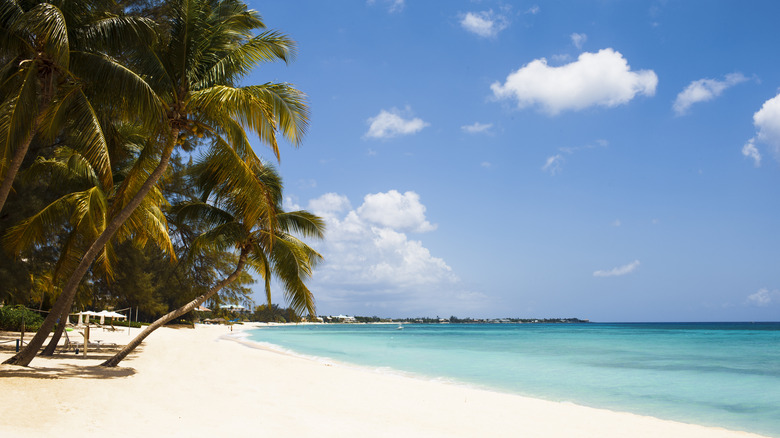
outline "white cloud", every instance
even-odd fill
[[[488,38],[497,36],[498,33],[508,27],[509,23],[508,19],[504,15],[496,14],[491,10],[479,12],[469,12],[463,15],[460,22],[461,26],[466,30],[479,36]]]
[[[769,305],[774,301],[780,300],[780,291],[776,290],[771,291],[765,288],[763,288],[755,293],[748,296],[747,299],[748,304],[749,304],[761,307],[765,307]]]
[[[420,203],[420,199],[417,193],[409,191],[402,194],[395,190],[390,190],[389,192],[383,193],[369,194],[364,197],[364,202],[356,211],[361,218],[372,224],[395,229],[417,232],[425,232],[435,230],[436,226],[428,222],[425,218],[426,207]]]
[[[540,12],[540,7],[537,5],[533,5],[524,13],[529,14],[530,14],[534,15]]]
[[[300,210],[303,208],[298,204],[297,203],[297,199],[293,197],[288,196],[284,198],[283,203],[283,207],[285,211],[295,211]]]
[[[461,130],[468,133],[480,133],[488,131],[493,125],[492,123],[482,124],[484,123],[475,122],[474,124],[461,126]]]
[[[742,147],[742,154],[746,157],[753,159],[755,167],[759,167],[762,159],[761,155],[755,145],[755,139],[751,139]]]
[[[754,114],[754,124],[758,130],[757,139],[771,146],[776,152],[780,152],[780,93],[778,95],[764,103],[759,111]]]
[[[733,73],[726,76],[722,81],[711,79],[702,79],[691,82],[683,91],[679,93],[673,105],[673,108],[677,115],[684,115],[693,103],[709,101],[721,95],[727,89],[748,79],[740,73]]]
[[[572,58],[570,54],[556,54],[551,56],[552,60],[556,63],[563,63],[568,61]]]
[[[621,223],[620,219],[615,219],[617,220],[613,221],[611,225],[614,227],[620,227],[622,225],[622,221]]]
[[[549,67],[545,58],[532,61],[516,71],[509,74],[504,84],[497,82],[490,85],[496,99],[516,99],[519,108],[538,105],[542,111],[554,116],[564,110],[580,110],[593,106],[613,107],[627,103],[639,94],[650,96],[654,95],[658,80],[656,74],[651,70],[632,71],[626,60],[618,51],[608,48],[595,53],[581,53],[577,61],[557,67]]]
[[[631,273],[639,267],[640,263],[637,259],[629,264],[618,267],[613,268],[609,270],[598,270],[593,273],[593,276],[598,277],[603,277],[622,276]]]
[[[361,205],[354,210],[345,196],[331,193],[309,201],[309,211],[324,217],[326,224],[326,239],[316,246],[326,261],[315,270],[310,288],[315,292],[319,308],[324,312],[393,315],[411,315],[459,314],[483,307],[488,299],[479,292],[465,290],[451,268],[442,258],[434,256],[422,241],[408,238],[407,231],[431,231],[435,229],[424,216],[426,209],[415,192],[408,191],[402,194],[395,190],[366,195]]]
[[[405,0],[382,0],[382,3],[386,4],[388,8],[388,12],[393,13],[400,12],[404,9],[405,5]],[[367,5],[373,5],[377,3],[376,0],[367,0]]]
[[[563,156],[561,154],[557,154],[552,156],[548,157],[545,163],[542,168],[543,171],[550,172],[551,175],[557,175],[561,170],[561,164],[563,160]]]
[[[345,196],[334,193],[326,193],[318,198],[310,201],[308,207],[308,209],[323,217],[324,219],[328,219],[338,217],[342,213],[351,209],[350,203],[347,197]]]
[[[381,110],[377,116],[368,119],[369,129],[365,136],[371,138],[377,138],[382,139],[391,138],[396,136],[413,134],[418,132],[430,124],[419,118],[413,118],[405,119],[403,116],[411,111],[408,107],[403,113],[395,107],[389,110]]]
[[[570,37],[574,46],[578,49],[582,49],[583,44],[587,41],[587,34],[571,33]]]
[[[761,154],[756,145],[759,142],[768,145],[774,154],[776,159],[780,160],[780,93],[778,95],[766,101],[758,111],[753,116],[754,125],[757,130],[757,134],[746,143],[742,148],[742,154],[747,157],[752,158],[757,168],[760,164],[761,158]]]
[[[485,161],[480,164],[482,168],[489,168],[493,165],[489,162]]]

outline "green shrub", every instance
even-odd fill
[[[112,325],[109,319],[107,319],[105,325],[109,325],[125,327],[129,326],[135,328],[139,328],[143,325],[139,322],[133,321],[129,322],[125,320],[115,320]]]
[[[17,306],[8,306],[0,307],[0,330],[9,331],[21,331],[23,322],[24,322],[25,330],[29,332],[38,330],[42,324],[44,319],[42,316],[35,312],[25,308],[24,306],[19,305]]]

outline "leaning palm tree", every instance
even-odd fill
[[[281,208],[281,181],[273,169],[258,162],[246,163],[239,159],[232,150],[226,148],[219,153],[210,155],[209,159],[214,163],[215,155],[233,155],[234,166],[221,166],[219,170],[207,164],[199,168],[209,175],[201,175],[202,202],[186,202],[176,208],[176,212],[180,219],[205,223],[208,229],[195,240],[191,250],[196,252],[207,247],[223,251],[230,250],[239,253],[235,270],[208,290],[185,305],[166,314],[149,325],[113,357],[104,362],[102,366],[112,367],[117,365],[147,337],[159,327],[191,311],[214,296],[223,288],[235,281],[246,267],[253,269],[265,279],[266,299],[271,306],[271,280],[273,276],[284,286],[284,294],[294,310],[299,313],[315,314],[314,297],[304,283],[321,257],[318,253],[293,235],[300,234],[306,237],[323,238],[324,222],[318,217],[305,211],[283,212]],[[220,171],[231,171],[229,179],[221,178]],[[250,197],[249,193],[262,193],[261,197]]]
[[[116,49],[120,40],[127,48],[135,43],[148,42],[154,38],[154,30],[151,22],[143,18],[133,17],[120,17],[108,12],[114,2],[110,0],[52,1],[0,0],[0,100],[0,212],[3,207],[33,139],[38,134],[50,140],[65,128],[79,134],[77,146],[92,163],[105,184],[112,182],[104,134],[100,125],[93,95],[86,88],[81,74],[93,70],[95,50]],[[121,74],[110,79],[109,89],[123,84]]]
[[[260,15],[238,0],[174,0],[166,28],[170,31],[154,49],[147,52],[132,53],[132,66],[145,73],[143,78],[110,59],[97,63],[90,76],[96,79],[118,75],[124,78],[128,89],[148,98],[144,102],[152,109],[136,116],[157,122],[154,138],[158,139],[158,148],[149,153],[158,156],[158,164],[136,191],[124,188],[135,186],[136,181],[126,180],[119,192],[126,202],[117,202],[113,207],[116,212],[101,234],[88,249],[64,287],[62,293],[38,331],[26,348],[3,363],[28,366],[54,326],[58,315],[68,308],[83,277],[104,246],[138,206],[166,170],[174,148],[178,145],[186,146],[198,136],[220,139],[233,147],[240,156],[252,158],[254,154],[245,130],[254,131],[263,142],[269,145],[278,159],[277,133],[281,132],[293,145],[298,145],[307,125],[308,111],[303,94],[289,84],[237,85],[253,68],[262,63],[277,60],[289,60],[293,54],[294,44],[289,38],[274,31],[267,31],[255,36],[252,31],[265,28]]]
[[[97,174],[86,159],[77,152],[67,147],[62,147],[57,150],[53,159],[39,159],[27,172],[34,175],[42,171],[53,175],[55,184],[80,185],[83,189],[62,196],[35,214],[9,229],[3,237],[3,243],[6,249],[17,256],[33,246],[48,244],[49,230],[63,228],[65,223],[70,231],[63,243],[58,262],[49,277],[51,289],[60,289],[61,283],[76,267],[84,251],[84,245],[94,240],[103,230],[109,219],[109,205],[115,201],[112,197],[114,193],[113,187],[103,187]],[[141,205],[122,226],[106,246],[99,257],[99,263],[96,267],[99,275],[109,278],[113,276],[114,244],[130,240],[141,246],[150,240],[175,260],[175,254],[167,230],[167,223],[162,210],[167,204],[160,191],[155,188],[144,200]],[[71,307],[67,307],[59,316],[60,322],[44,354],[52,355],[61,336]],[[135,166],[129,172],[138,171],[144,166]],[[136,163],[149,162],[142,157]],[[120,170],[116,175],[123,175],[128,172]]]

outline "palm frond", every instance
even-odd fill
[[[26,248],[44,244],[48,241],[50,230],[54,229],[60,226],[62,222],[71,216],[79,193],[78,192],[63,196],[51,203],[35,214],[9,229],[3,238],[3,245],[10,253],[18,255]]]
[[[38,115],[37,84],[37,71],[35,62],[30,62],[20,73],[21,82],[17,92],[0,106],[0,151],[7,162],[18,147],[31,136],[35,128],[35,122]],[[5,174],[4,168],[0,168],[0,178]]]
[[[282,60],[288,63],[295,57],[295,42],[285,35],[275,31],[267,31],[250,39],[237,47],[231,48],[223,53],[218,53],[218,60],[206,71],[199,77],[199,81],[192,87],[196,90],[204,89],[216,84],[233,82],[236,77],[242,77],[247,75],[261,63]]]
[[[45,57],[49,58],[57,65],[63,68],[67,69],[69,65],[70,48],[69,45],[68,30],[65,18],[59,8],[49,3],[40,3],[25,13],[24,16],[14,22],[10,29],[13,32],[20,32],[24,31],[35,36],[36,40],[42,43],[45,47]]]
[[[45,115],[42,130],[51,139],[58,135],[64,125],[68,124],[71,129],[67,131],[74,147],[78,149],[94,170],[100,177],[101,184],[106,189],[110,189],[113,184],[113,179],[107,141],[96,110],[90,101],[85,95],[81,86],[64,87],[58,97],[53,101]]]
[[[142,114],[145,115],[138,119],[145,122],[149,127],[153,127],[160,123],[164,114],[165,105],[143,77],[114,59],[102,54],[79,51],[71,51],[72,60],[71,69],[73,74],[88,81],[100,94],[117,96],[116,105],[133,115]]]
[[[325,227],[325,222],[322,218],[307,211],[299,210],[301,211],[283,212],[278,214],[278,221],[280,225],[280,230],[289,233],[299,234],[305,237],[310,237],[320,239],[324,239]]]
[[[85,48],[98,48],[112,52],[119,52],[127,50],[128,46],[141,47],[154,45],[158,38],[155,22],[145,17],[123,16],[108,16],[91,22],[75,30],[76,40],[74,46]]]

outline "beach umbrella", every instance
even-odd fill
[[[125,318],[125,316],[116,312],[105,310],[102,311],[95,314],[99,316],[100,316],[100,323],[101,325],[105,323],[105,319],[106,317],[115,318]]]
[[[82,311],[77,314],[79,317],[79,325],[83,324],[82,323],[82,317],[86,315],[86,320],[88,323],[89,319],[89,316],[97,316],[100,314],[99,313],[92,311]]]

